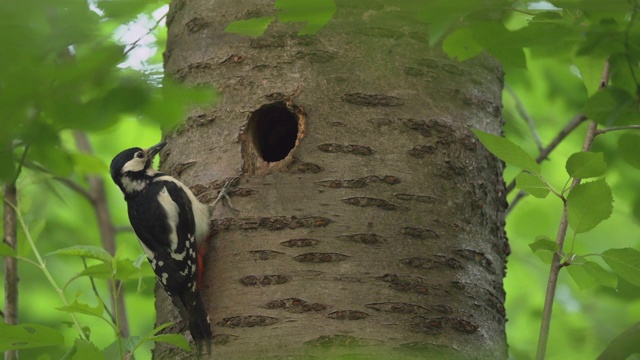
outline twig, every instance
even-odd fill
[[[4,322],[8,324],[16,325],[18,314],[18,279],[17,259],[12,257],[5,257],[4,262],[4,288],[5,296],[4,307],[5,311],[4,316]],[[16,211],[10,204],[17,204],[17,192],[15,182],[4,184],[3,189],[4,194],[3,225],[4,232],[3,237],[3,241],[15,251],[17,247],[17,224]],[[18,359],[18,354],[17,350],[10,350],[5,352],[5,360],[11,360]]]
[[[596,136],[599,135],[614,131],[631,130],[640,130],[640,125],[630,125],[626,126],[621,126],[598,129],[596,132]]]
[[[521,200],[527,196],[527,192],[520,190],[516,195],[509,203],[508,207],[505,213],[505,216],[508,216],[509,214],[513,209]]]
[[[108,207],[103,179],[98,176],[87,176],[86,179],[89,185],[89,198],[94,209],[99,227],[103,247],[113,256],[115,253],[115,237],[116,233],[115,228],[112,222]],[[121,336],[125,337],[129,337],[129,328],[124,300],[124,291],[120,291],[116,296],[112,289],[120,287],[120,281],[116,280],[114,284],[109,284],[111,307],[116,309],[115,313],[119,316],[116,323],[120,325]],[[74,137],[79,150],[88,154],[93,154],[89,139],[86,134],[75,130]],[[119,307],[121,311],[116,311]]]
[[[540,153],[544,150],[541,140],[537,131],[534,124],[533,120],[527,111],[519,97],[517,95],[509,85],[505,85],[505,89],[513,99],[516,105],[516,108],[519,114],[525,121],[529,127],[531,133]]]
[[[38,164],[33,162],[28,161],[23,165],[27,168],[46,174],[50,175],[55,180],[66,186],[70,189],[76,192],[90,202],[93,202],[92,195],[85,189],[77,183],[70,179],[56,175],[49,171],[49,170]]]
[[[10,203],[5,199],[5,204],[8,204],[14,211],[17,219],[23,231],[27,241],[36,258],[36,264],[43,273],[60,298],[65,306],[70,306],[63,291],[59,286],[47,268],[45,262],[42,257],[31,236],[29,229],[19,211],[16,204]],[[75,313],[69,313],[79,333],[79,337],[83,340],[87,340],[86,334],[77,319]]]
[[[548,341],[550,324],[553,306],[559,273],[563,266],[561,263],[561,257],[568,228],[567,209],[566,199],[562,196],[563,204],[563,209],[556,239],[559,251],[554,253],[550,267],[550,271],[548,281],[538,343],[536,358],[538,360],[544,360]],[[597,123],[590,121],[582,148],[583,152],[589,151],[597,133]],[[607,86],[609,78],[609,62],[606,61],[600,83],[599,88],[601,89]],[[575,178],[572,182],[569,191],[579,184],[581,179]]]
[[[129,45],[130,47],[124,52],[124,56],[127,56],[133,49],[137,47],[139,42],[145,37],[155,30],[160,24],[160,23],[166,19],[168,12],[168,10],[166,13],[161,16],[151,28],[149,28],[147,32],[135,41]]]
[[[91,282],[92,289],[96,297],[104,304],[104,301],[99,293],[95,284],[94,278],[91,276],[89,276],[90,284]],[[114,324],[116,324],[116,319],[113,314],[108,308],[109,307],[105,307],[105,310]],[[85,270],[88,268],[86,260],[87,259],[83,257],[82,259]]]
[[[547,158],[552,151],[574,130],[588,118],[583,114],[579,114],[569,121],[565,126],[556,136],[547,147],[545,147],[535,160],[537,164],[540,163]],[[509,194],[515,187],[515,180],[513,180],[506,186],[506,194]]]

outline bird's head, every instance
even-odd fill
[[[153,162],[154,158],[167,143],[163,141],[147,149],[137,148],[132,148],[124,150],[114,157],[110,166],[110,173],[113,180],[119,187],[126,196],[142,190],[151,180],[157,172],[153,167]]]

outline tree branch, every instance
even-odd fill
[[[536,144],[540,153],[542,153],[544,149],[540,138],[535,127],[533,120],[527,111],[519,97],[517,95],[509,85],[505,85],[505,89],[513,99],[516,105],[516,108],[521,117],[523,118],[529,127],[534,141]]]
[[[563,197],[563,209],[556,239],[559,251],[553,254],[548,281],[538,343],[536,358],[538,360],[544,360],[548,341],[550,324],[553,306],[559,273],[563,266],[561,263],[561,257],[568,228],[567,209],[567,205],[566,201]],[[590,121],[582,148],[583,152],[589,151],[597,134],[597,123]],[[599,88],[600,90],[607,86],[609,79],[609,62],[606,61],[600,83]],[[569,191],[580,183],[582,179],[574,178],[570,187]]]
[[[115,243],[116,229],[112,222],[107,203],[106,197],[106,193],[103,180],[100,176],[87,176],[86,178],[89,185],[89,189],[88,193],[96,215],[103,247],[113,256],[115,253],[116,247]],[[129,337],[129,328],[124,300],[124,291],[119,292],[116,301],[116,296],[112,289],[120,287],[120,281],[116,281],[115,284],[109,284],[111,304],[113,308],[119,307],[122,311],[116,311],[119,317],[118,322],[120,325],[121,336],[125,337]],[[89,154],[93,153],[88,137],[84,132],[74,131],[74,137],[79,150]]]
[[[18,318],[18,281],[19,283],[17,264],[17,259],[13,257],[5,257],[4,262],[4,289],[5,295],[4,310],[4,322],[8,324],[16,325]],[[3,226],[4,232],[2,241],[15,250],[17,249],[17,216],[15,208],[17,204],[17,190],[14,182],[4,184],[3,189],[4,196],[3,217]],[[18,350],[5,351],[4,360],[18,360]]]
[[[545,147],[535,160],[537,164],[540,163],[547,158],[554,149],[574,130],[587,119],[586,115],[582,114],[578,114],[568,122],[565,126],[556,136],[547,147]],[[507,185],[506,190],[507,196],[515,187],[515,178]]]
[[[599,135],[614,131],[633,130],[640,130],[640,125],[630,125],[626,126],[621,126],[598,129],[595,136]]]

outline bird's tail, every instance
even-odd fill
[[[211,344],[212,332],[209,318],[204,306],[199,290],[194,291],[196,292],[190,294],[187,304],[191,304],[191,306],[186,306],[190,333],[195,341],[198,355],[200,355],[202,351],[202,343],[204,342],[207,350],[207,354],[211,354]]]

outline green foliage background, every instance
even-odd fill
[[[149,31],[157,37],[156,54],[143,61],[145,71],[116,67],[125,60],[128,48],[114,37],[120,24],[134,24],[162,6],[163,2],[135,1],[94,1],[91,8],[84,2],[33,0],[0,3],[0,42],[5,53],[0,60],[0,179],[10,180],[27,144],[31,145],[26,157],[54,173],[86,186],[84,174],[100,174],[104,179],[114,225],[128,227],[124,200],[109,178],[107,167],[114,154],[127,147],[152,145],[160,139],[162,128],[169,129],[184,118],[185,101],[195,97],[213,105],[213,97],[180,89],[165,80],[161,88],[156,73],[166,35],[163,25]],[[429,30],[430,41],[461,61],[487,51],[502,61],[506,71],[506,82],[534,122],[545,146],[568,121],[583,111],[605,126],[638,124],[638,82],[634,74],[640,53],[640,26],[635,21],[638,1],[559,0],[544,4],[512,1],[379,0],[366,3],[373,13],[402,16]],[[549,268],[528,247],[539,235],[554,239],[560,219],[561,203],[555,196],[538,199],[528,196],[507,217],[507,230],[512,250],[505,279],[508,340],[512,359],[529,359],[534,355]],[[581,290],[565,270],[561,274],[551,326],[548,358],[595,358],[612,338],[640,319],[640,289],[619,277],[617,289],[597,285]],[[42,254],[77,244],[101,245],[91,204],[47,173],[26,168],[18,179],[21,211]],[[601,253],[611,248],[639,247],[640,200],[636,185],[640,182],[638,138],[632,130],[612,132],[597,138],[592,151],[603,153],[608,167],[606,178],[614,196],[613,215],[593,230],[577,236],[573,250],[577,254]],[[20,262],[20,322],[48,325],[65,333],[65,346],[21,351],[23,358],[37,358],[44,352],[58,359],[78,336],[67,314],[54,309],[62,305],[41,272],[28,263]],[[276,0],[277,15],[231,23],[227,31],[259,37],[272,21],[300,23],[300,35],[310,34],[325,27],[343,2]],[[153,288],[155,280],[145,261],[141,275],[125,282],[127,308],[132,335],[142,336],[154,328]],[[572,132],[540,167],[546,179],[559,189],[566,181],[565,160],[581,149],[587,123]],[[504,91],[505,136],[535,158],[539,151],[510,91]],[[48,268],[61,286],[83,270],[81,259],[53,254],[46,258]],[[114,332],[98,319],[80,315],[80,323],[91,328],[91,339],[100,350],[108,347],[115,341]],[[97,306],[87,278],[80,278],[64,289],[68,299]],[[142,252],[131,231],[119,232],[116,243],[121,257],[136,261]],[[88,131],[96,155],[81,155],[75,146],[72,131]],[[597,93],[598,84],[606,58],[611,61],[613,90]],[[20,233],[18,255],[29,258],[33,256]],[[504,174],[507,182],[519,175],[520,169],[508,165]],[[149,345],[135,354],[138,359],[150,358]],[[104,300],[109,294],[104,281],[96,280]]]

